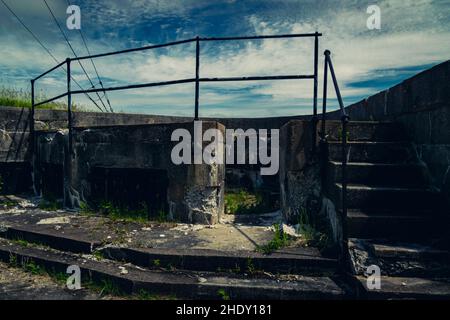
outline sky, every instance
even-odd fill
[[[200,37],[214,37],[321,32],[319,51],[319,109],[321,105],[323,74],[323,51],[329,48],[345,105],[351,104],[402,81],[419,72],[450,58],[450,0],[391,0],[377,1],[273,0],[69,0],[81,8],[81,30],[92,54]],[[313,38],[201,43],[200,77],[212,77],[313,74]],[[202,83],[200,87],[200,116],[256,117],[312,114],[313,84],[311,80],[284,80],[242,82]],[[195,45],[191,43],[167,48],[95,59],[94,63],[105,87],[190,78],[195,77]],[[0,86],[30,91],[30,79],[57,64],[0,2]],[[193,116],[195,84],[181,84],[172,86],[145,88],[107,93],[114,111],[138,113]],[[4,0],[60,62],[74,56],[48,10],[43,0]],[[66,29],[68,0],[47,0],[78,56],[87,54],[79,31]],[[60,69],[37,81],[39,97],[50,97],[65,92],[65,71]],[[371,4],[380,7],[381,29],[368,29],[366,21],[372,15],[366,11]],[[84,89],[92,87],[80,66],[73,62],[73,76]],[[84,60],[83,65],[94,85],[99,88],[99,82],[91,60]],[[73,101],[95,111],[96,107],[83,95],[76,95]],[[334,92],[329,88],[328,93],[330,110],[337,108]],[[102,106],[98,96],[91,94],[92,99]],[[107,104],[102,92],[99,96]]]

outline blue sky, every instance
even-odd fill
[[[344,101],[347,105],[386,88],[438,63],[450,59],[450,1],[392,1],[364,1],[224,0],[220,1],[188,0],[70,0],[81,7],[81,27],[92,53],[98,53],[191,38],[197,35],[205,37],[289,33],[323,32],[319,51],[331,50]],[[287,74],[310,74],[313,69],[313,41],[308,39],[206,43],[202,45],[201,76],[241,76]],[[312,82],[307,80],[290,81],[201,84],[200,106],[201,116],[250,117],[304,114],[310,113],[312,108]],[[99,59],[94,61],[106,86],[188,78],[195,76],[195,45],[189,44],[170,48]],[[52,67],[55,63],[0,2],[0,85],[30,90],[29,79]],[[167,87],[142,89],[109,93],[110,100],[116,111],[177,115],[193,115],[194,89],[193,83]],[[5,0],[60,61],[72,55],[42,0]],[[38,83],[38,90],[49,97],[64,91],[65,73],[61,71],[53,73]],[[366,27],[367,7],[374,4],[381,8],[381,30],[370,30]],[[61,24],[65,27],[67,0],[47,0]],[[77,31],[64,29],[79,56],[87,54]],[[74,65],[74,75],[86,89],[89,85],[80,68]],[[83,63],[94,82],[99,83],[89,60]],[[74,97],[76,102],[95,108],[83,95]],[[321,93],[323,60],[320,54],[319,92]]]

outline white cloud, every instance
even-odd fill
[[[436,63],[449,59],[450,48],[450,25],[443,23],[443,4],[431,1],[378,1],[382,15],[382,27],[380,31],[366,29],[366,8],[362,5],[348,4],[334,7],[332,3],[317,16],[304,20],[281,19],[254,15],[247,18],[255,34],[299,33],[319,31],[325,35],[320,39],[319,72],[319,98],[322,92],[323,68],[323,52],[325,48],[331,50],[338,81],[345,101],[352,101],[357,97],[370,95],[381,89],[371,85],[355,88],[350,84],[384,75],[405,75],[399,71],[390,70]],[[291,40],[244,41],[238,44],[224,43],[202,44],[201,77],[210,77],[297,74],[311,74],[313,70],[312,40],[300,38]],[[226,110],[217,110],[213,105],[234,107],[237,101],[246,104],[245,108],[235,109],[228,116],[258,114],[282,114],[283,110],[290,115],[300,112],[310,113],[312,94],[312,82],[307,80],[211,84],[202,84],[201,103],[217,115],[226,114]],[[115,81],[104,80],[105,86],[123,83],[154,82],[195,77],[194,45],[173,46],[168,50],[150,51],[95,60],[101,77]],[[172,111],[192,108],[194,93],[193,84],[173,87],[150,88],[110,94],[115,105],[123,106],[148,105],[163,113],[173,114]],[[108,11],[114,18],[113,24],[131,24],[139,9],[146,8],[141,14],[142,18],[152,10],[158,14],[184,15],[193,8],[201,7],[204,3],[192,1],[183,6],[180,1],[128,1],[129,9],[123,3],[116,0],[103,10],[102,19],[108,19]],[[14,38],[2,34],[1,41],[9,45],[0,47],[0,64],[14,68],[31,68],[44,65],[42,72],[53,64],[45,52],[28,42],[17,43]],[[112,51],[110,44],[92,43],[91,52]],[[68,55],[67,48],[63,44],[51,47],[59,58]],[[84,61],[86,68],[95,80],[95,76],[89,61]],[[82,79],[80,72],[74,65],[77,79]],[[329,89],[329,97],[334,98],[333,92]],[[177,33],[191,32],[179,29]],[[227,93],[222,92],[226,89],[232,89]],[[249,91],[242,90],[246,85]],[[97,3],[92,8],[101,5]]]

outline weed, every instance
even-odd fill
[[[154,259],[153,262],[153,266],[158,267],[160,267],[161,264],[160,259]]]
[[[9,264],[14,267],[17,267],[18,266],[18,262],[17,257],[15,254],[10,253],[9,258]]]
[[[289,245],[290,240],[288,236],[283,231],[279,224],[275,224],[273,225],[274,231],[274,235],[272,240],[268,243],[264,245],[259,246],[258,245],[256,249],[261,252],[265,254],[270,254],[288,245]]]
[[[148,290],[141,289],[137,295],[136,298],[139,300],[176,300],[176,296],[172,295],[167,296],[163,296],[155,294],[153,294],[147,291]]]
[[[49,211],[55,211],[61,209],[62,209],[62,203],[58,201],[55,195],[51,194],[46,194],[39,204],[39,208],[42,210]]]
[[[25,240],[21,239],[15,239],[10,241],[12,242],[23,247],[27,247],[31,244]]]
[[[262,192],[251,193],[247,191],[243,190],[237,191],[227,191],[224,198],[225,204],[225,212],[228,214],[250,214],[270,212],[276,210],[279,206],[275,203],[269,201],[267,197],[263,196]]]
[[[159,210],[158,212],[158,216],[157,220],[159,223],[163,223],[169,221],[168,216],[168,214],[163,210]]]
[[[254,264],[253,265],[253,261],[250,257],[248,258],[247,259],[246,264],[246,268],[248,272],[248,273],[252,274],[255,273],[256,270]]]
[[[132,210],[123,206],[120,207],[113,204],[112,202],[103,200],[99,206],[100,213],[107,215],[112,221],[121,220],[127,222],[148,223],[148,208],[146,203],[141,203],[138,210]]]
[[[230,296],[228,295],[224,289],[219,289],[217,292],[218,296],[223,300],[230,300]]]
[[[45,270],[35,263],[34,260],[31,260],[24,262],[22,266],[25,271],[30,273],[34,275],[41,274],[42,274],[46,271]]]
[[[328,226],[327,221],[323,221],[325,220],[319,216],[315,219],[317,221],[312,221],[307,213],[306,209],[302,208],[299,213],[298,218],[298,232],[302,235],[303,241],[303,246],[316,246],[320,250],[328,249],[332,246],[332,242],[329,236],[330,231],[327,226]]]
[[[123,295],[123,293],[121,289],[113,282],[109,279],[102,279],[101,284],[102,282],[102,288],[100,292],[100,295],[110,295],[119,296]]]
[[[85,202],[81,201],[83,202],[80,202],[80,214],[84,216],[91,216],[95,215],[95,211]]]
[[[97,261],[103,260],[105,258],[102,252],[98,250],[96,252],[95,250],[92,254]]]

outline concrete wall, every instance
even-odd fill
[[[217,222],[223,212],[224,172],[224,165],[192,164],[175,165],[171,160],[171,151],[177,142],[171,142],[171,135],[174,130],[181,128],[189,131],[193,137],[193,122],[183,123],[105,127],[84,129],[79,127],[74,133],[74,154],[69,157],[66,146],[67,132],[40,132],[38,136],[38,155],[36,167],[40,168],[45,164],[55,164],[63,167],[66,175],[72,177],[64,181],[64,196],[66,205],[77,207],[82,202],[91,200],[95,196],[92,191],[90,176],[94,168],[129,169],[154,169],[165,171],[168,177],[167,200],[170,217],[183,222],[212,224]],[[202,133],[208,129],[213,128],[224,131],[224,126],[216,122],[203,122]],[[40,185],[44,185],[48,175],[41,175],[36,178]],[[204,141],[204,146],[210,144]]]
[[[407,131],[410,138],[416,145],[418,156],[427,166],[432,176],[433,184],[441,190],[450,204],[450,61],[447,61],[412,77],[395,86],[345,108],[352,120],[394,121],[401,123]],[[328,119],[339,119],[340,112],[333,112],[328,115]]]

